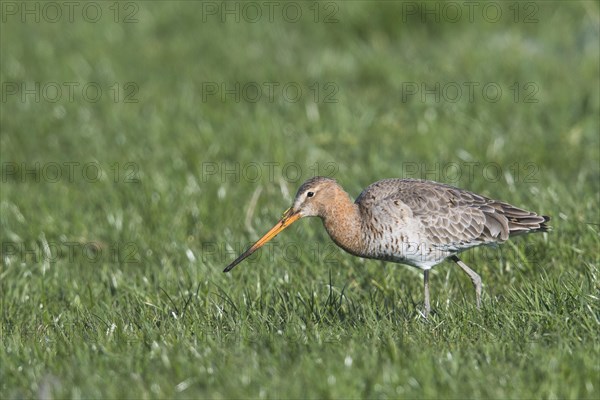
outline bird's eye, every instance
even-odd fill
[[[310,191],[311,192],[307,192],[306,195],[308,197],[312,197],[314,196],[314,192]]]

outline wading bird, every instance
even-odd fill
[[[299,188],[292,205],[283,215],[281,220],[259,240],[225,268],[224,273],[229,271],[291,224],[302,217],[319,216],[328,234],[336,244],[349,253],[360,257],[401,263],[422,269],[424,273],[424,317],[430,313],[429,272],[431,268],[449,258],[457,264],[470,278],[475,288],[477,308],[481,303],[482,280],[480,276],[457,257],[460,252],[473,247],[504,242],[512,236],[534,232],[545,232],[550,228],[546,223],[550,218],[452,186],[431,181],[408,179],[383,179],[368,186],[353,203],[349,196],[333,178],[315,177],[308,180]]]

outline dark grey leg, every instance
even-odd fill
[[[424,303],[424,317],[427,318],[430,311],[430,303],[429,282],[429,270],[424,270],[424,294],[425,298]]]

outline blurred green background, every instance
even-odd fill
[[[598,210],[600,171],[600,21],[598,1],[552,2],[264,2],[136,1],[132,2],[2,2],[0,79],[3,86],[0,121],[1,201],[1,397],[464,397],[549,397],[594,398],[599,397]],[[552,216],[553,233],[523,238],[497,249],[478,249],[466,254],[466,261],[484,277],[484,310],[474,310],[470,283],[448,263],[438,266],[431,282],[435,314],[429,322],[418,317],[423,294],[420,270],[354,258],[335,248],[318,221],[302,221],[228,276],[220,271],[248,244],[274,224],[303,180],[315,175],[333,176],[355,197],[370,183],[386,177],[426,178],[449,183]]]

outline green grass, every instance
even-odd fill
[[[520,3],[515,22],[515,3],[500,3],[504,16],[492,24],[480,15],[453,23],[446,17],[412,15],[413,7],[440,7],[442,3],[356,2],[321,3],[318,23],[313,22],[314,2],[298,2],[303,14],[296,24],[283,19],[279,11],[271,23],[265,13],[257,23],[221,21],[198,2],[135,2],[120,9],[119,22],[133,10],[137,23],[114,23],[111,3],[97,3],[104,13],[96,24],[85,21],[77,7],[73,22],[24,21],[3,8],[0,71],[3,97],[0,119],[0,160],[2,164],[0,289],[1,293],[0,397],[147,398],[600,398],[599,210],[600,153],[599,10],[597,1]],[[333,246],[317,219],[301,221],[227,275],[221,271],[246,246],[274,224],[303,180],[317,173],[335,177],[353,197],[369,184],[384,177],[426,177],[476,191],[551,216],[554,231],[516,239],[496,249],[475,249],[462,256],[484,279],[483,308],[476,310],[470,281],[450,262],[437,266],[431,278],[433,316],[425,322],[420,316],[423,298],[420,270],[352,257]],[[235,83],[302,87],[302,96],[294,103],[276,89],[272,100],[208,96],[207,85],[234,87]],[[93,103],[77,89],[71,102],[65,92],[53,102],[53,93],[22,94],[37,82],[46,90],[74,81],[80,89],[92,82],[103,89],[103,97]],[[503,89],[498,101],[487,100],[479,89],[452,102],[454,83],[465,90],[467,81]],[[436,84],[448,91],[440,100],[406,91]],[[337,23],[323,23],[323,17],[333,10]],[[64,167],[56,180],[52,162]],[[72,180],[63,163],[74,163]]]

